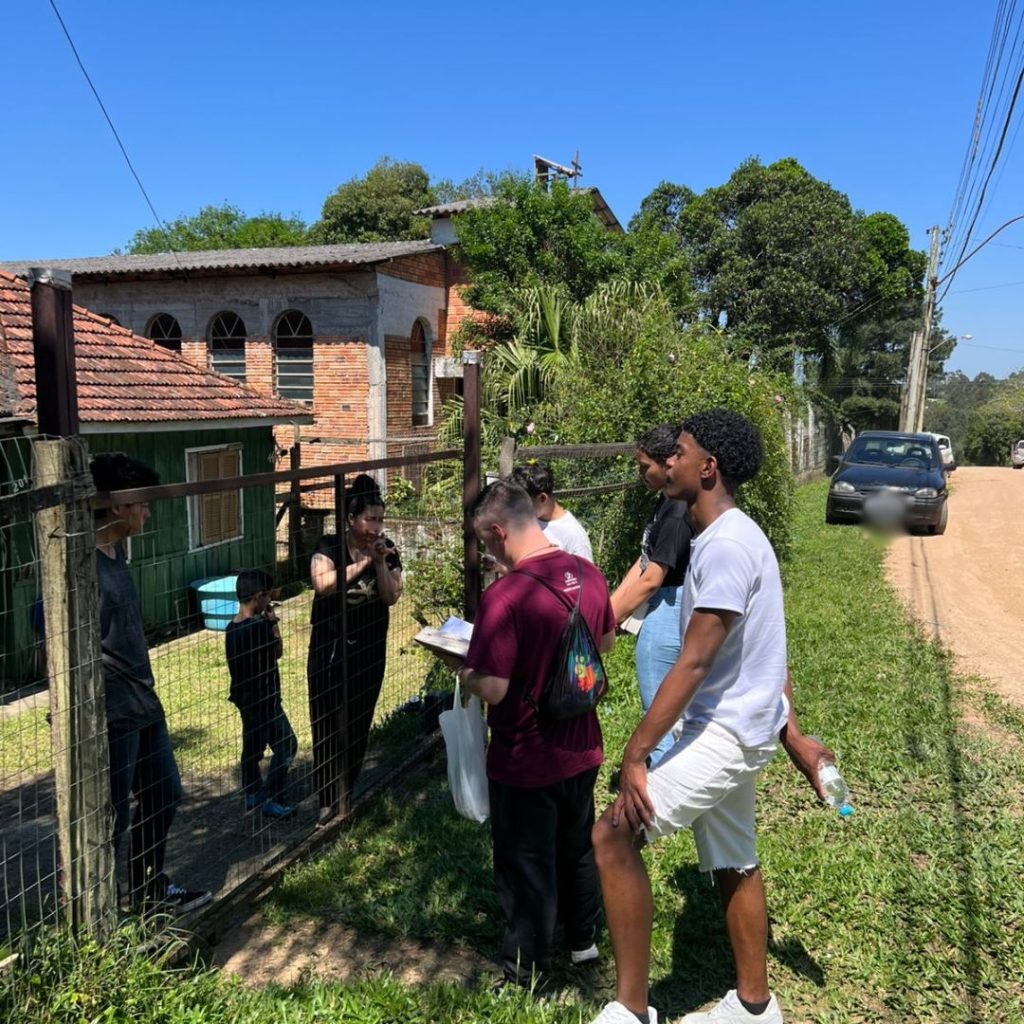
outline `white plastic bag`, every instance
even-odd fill
[[[462,707],[459,679],[456,675],[453,708],[441,713],[439,723],[446,746],[448,780],[456,810],[461,816],[476,822],[485,822],[489,815],[489,800],[485,761],[486,725],[482,716],[481,702],[478,696],[469,697],[466,707]]]

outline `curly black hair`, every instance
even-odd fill
[[[636,443],[637,450],[663,466],[676,451],[677,440],[680,430],[679,425],[675,423],[664,423],[653,427],[641,434]]]
[[[693,415],[681,424],[681,431],[691,434],[695,440],[707,453],[715,458],[721,475],[727,484],[737,487],[753,478],[761,467],[764,452],[761,435],[753,423],[743,415],[723,408],[718,408]]]
[[[543,493],[554,495],[554,480],[550,465],[532,460],[527,465],[515,467],[510,475],[509,479],[525,489],[532,499]]]

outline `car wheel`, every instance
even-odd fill
[[[948,521],[948,500],[943,503],[939,518],[937,522],[934,526],[930,527],[929,532],[933,535],[942,535],[945,533]]]

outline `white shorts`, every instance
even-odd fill
[[[743,747],[733,733],[714,723],[696,726],[684,726],[675,744],[648,776],[648,791],[655,810],[654,823],[644,831],[649,841],[691,826],[697,848],[699,869],[705,872],[721,869],[751,870],[757,866],[755,835],[755,786],[757,777],[774,755],[776,742],[758,747]]]

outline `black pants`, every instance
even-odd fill
[[[385,648],[382,643],[368,650],[350,652],[347,684],[343,689],[341,661],[332,661],[321,652],[310,650],[308,666],[314,781],[321,809],[339,805],[343,770],[343,752],[347,749],[348,760],[347,787],[351,796],[364,760],[376,705],[381,690],[385,667]]]
[[[238,705],[243,727],[242,748],[240,762],[241,779],[245,795],[278,802],[284,792],[288,769],[297,751],[297,739],[281,704],[280,698]],[[265,781],[261,776],[259,765],[268,746],[272,755]]]
[[[182,796],[182,788],[165,720],[161,720],[135,729],[111,727],[108,731],[112,801],[115,813],[114,832],[114,850],[117,858],[123,835],[129,832],[128,877],[130,898],[134,903],[144,898],[162,899],[166,892],[167,879],[163,872],[167,839],[176,808]],[[131,808],[131,795],[137,799],[133,814]]]
[[[502,948],[503,965],[506,977],[521,984],[529,984],[532,975],[550,971],[552,939],[556,922],[562,923],[568,948],[581,951],[593,943],[601,911],[599,885],[591,839],[594,816],[593,792],[598,769],[593,769],[543,788],[516,788],[493,782],[489,783],[495,881],[506,924]]]

